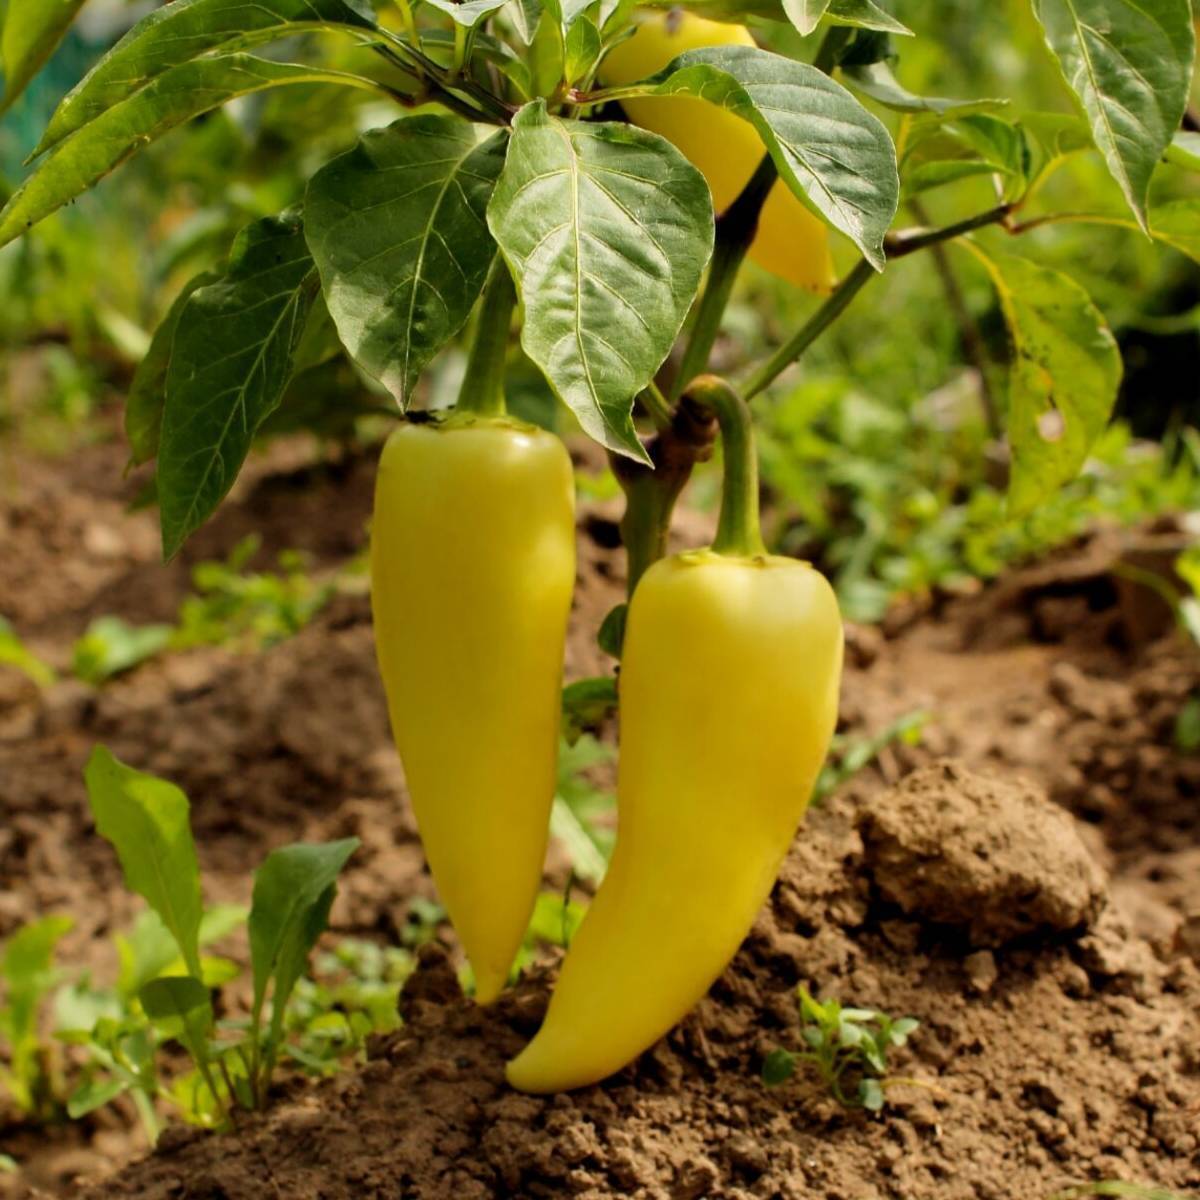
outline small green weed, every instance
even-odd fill
[[[128,768],[103,747],[96,747],[84,772],[96,828],[115,848],[129,888],[143,897],[168,933],[174,952],[151,922],[134,934],[122,963],[125,986],[136,987],[136,1003],[150,1026],[115,1015],[102,1016],[89,1035],[101,1059],[114,1066],[114,1081],[87,1100],[101,1103],[126,1087],[172,1100],[187,1120],[210,1126],[226,1126],[234,1108],[262,1108],[279,1055],[288,1051],[287,1004],[328,921],[338,875],[359,843],[353,838],[326,844],[296,844],[271,852],[256,873],[248,924],[253,995],[249,1020],[217,1022],[211,991],[237,974],[236,965],[200,956],[206,932],[198,863],[190,826],[190,806],[184,793],[169,782]],[[190,1054],[193,1070],[164,1087],[153,1070],[153,1052],[159,1042],[176,1042]]]
[[[238,544],[225,562],[199,563],[193,570],[194,595],[184,599],[171,643],[177,650],[200,645],[230,645],[245,649],[264,649],[297,634],[327,604],[338,588],[334,581],[319,583],[308,574],[305,556],[297,551],[285,551],[278,556],[278,572],[250,572],[245,568],[261,546],[259,537],[251,535]]]
[[[919,1027],[919,1022],[911,1017],[895,1019],[877,1010],[843,1007],[835,997],[820,1003],[802,985],[798,990],[801,1020],[801,1036],[807,1048],[801,1051],[777,1049],[769,1054],[763,1064],[762,1079],[767,1086],[778,1086],[792,1078],[799,1062],[810,1063],[829,1092],[842,1106],[878,1112],[884,1107],[887,1085],[898,1081],[888,1075],[888,1054],[892,1049],[905,1045],[910,1034]]]
[[[55,673],[52,668],[41,660],[24,645],[9,622],[0,615],[0,666],[10,666],[23,673],[34,683],[40,687],[47,687],[55,681]]]
[[[0,1013],[0,1041],[6,1048],[7,1066],[0,1060],[0,1084],[20,1112],[34,1121],[45,1122],[60,1118],[65,1110],[65,1085],[60,1054],[41,1037],[40,1021],[43,1003],[62,978],[54,960],[57,944],[74,924],[69,916],[49,915],[25,925],[8,939],[0,956],[0,981],[4,989]]]

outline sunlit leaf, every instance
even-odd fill
[[[804,36],[811,34],[821,22],[830,6],[830,0],[783,0],[784,11],[797,30]]]
[[[148,14],[111,48],[59,104],[34,154],[39,155],[128,97],[171,68],[213,52],[242,50],[309,30],[325,28],[361,31],[375,26],[368,7],[360,0],[177,0]]]
[[[472,127],[460,119],[425,115],[398,121],[386,129],[369,132],[353,150],[325,166],[310,182],[305,205],[305,234],[321,275],[325,298],[343,343],[359,364],[406,404],[423,368],[462,327],[479,295],[496,247],[486,224],[486,206],[504,162],[506,135],[499,133],[478,145]]]
[[[899,21],[873,0],[832,0],[827,14],[832,23],[892,33],[903,36],[913,36],[913,31]]]
[[[489,206],[488,222],[514,274],[525,308],[522,345],[591,437],[616,451],[644,459],[630,416],[634,397],[649,382],[671,348],[694,297],[711,250],[713,234],[711,196],[702,175],[665,139],[622,123],[584,123],[551,116],[541,101],[526,106],[517,116],[505,166]]]
[[[0,214],[0,246],[10,242],[39,221],[91,187],[115,167],[177,126],[234,98],[277,86],[318,82],[373,88],[371,81],[352,74],[315,67],[268,61],[241,52],[196,60],[168,70],[138,92],[104,112],[59,144],[17,190]]]
[[[452,17],[455,22],[466,27],[471,28],[506,4],[509,0],[425,0],[430,6]]]
[[[0,65],[3,69],[4,87],[0,100],[0,114],[10,106],[49,58],[70,27],[85,0],[8,0],[8,4],[0,7]]]
[[[895,214],[898,200],[898,182],[894,144],[885,127],[843,87],[812,66],[748,46],[723,46],[687,51],[646,82],[648,95],[693,95],[725,107],[754,125],[784,180],[811,209],[852,239],[878,271],[884,268],[883,238]]]
[[[1065,78],[1089,117],[1094,140],[1141,226],[1148,229],[1146,206],[1151,174],[1177,131],[1187,103],[1195,45],[1190,0],[1034,0],[1034,9]]]
[[[1114,338],[1103,317],[1081,286],[1065,274],[1023,258],[991,256],[970,244],[987,269],[997,290],[1014,352],[1009,374],[1008,431],[1013,459],[1009,496],[1011,509],[1018,514],[1028,512],[1077,474],[1094,442],[1108,423],[1122,375],[1121,357]]]
[[[969,100],[921,96],[910,91],[897,80],[890,64],[884,60],[868,64],[843,67],[842,76],[851,88],[896,111],[911,113],[929,113],[946,116],[995,111],[1007,105],[1007,100],[991,99]]]
[[[1174,136],[1171,144],[1165,154],[1167,161],[1192,171],[1200,171],[1200,132],[1179,130]]]

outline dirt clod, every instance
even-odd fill
[[[1081,841],[1071,817],[1032,788],[972,772],[959,762],[944,760],[910,774],[898,787],[870,802],[858,820],[864,843],[867,871],[883,896],[906,912],[947,926],[965,924],[972,945],[992,948],[1034,933],[1082,931],[1095,922],[1103,903],[1104,876]]]

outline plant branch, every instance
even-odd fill
[[[863,258],[803,327],[750,376],[743,390],[747,400],[763,391],[788,367],[800,358],[808,349],[840,316],[875,273],[874,268]],[[938,229],[921,228],[889,234],[885,240],[885,249],[889,262],[953,239],[986,226],[1003,222],[1011,211],[1011,205],[1003,204],[964,220]]]
[[[440,93],[438,98],[458,92],[472,100],[481,114],[474,119],[505,125],[510,123],[516,109],[469,78],[454,78],[420,50],[381,25],[376,31],[400,57],[406,57],[419,67],[422,75],[436,83]]]
[[[672,399],[676,399],[694,377],[705,369],[717,337],[738,272],[755,237],[762,208],[777,178],[777,169],[769,155],[764,155],[753,175],[727,210],[717,219],[714,251],[707,279],[672,392]]]
[[[627,595],[631,597],[645,570],[666,553],[671,516],[675,502],[691,475],[695,464],[710,457],[718,428],[711,411],[681,404],[673,414],[669,426],[647,441],[646,447],[653,466],[635,462],[623,455],[610,454],[612,469],[626,497],[626,508],[619,528],[627,555]]]
[[[505,412],[504,379],[513,312],[516,304],[515,290],[509,270],[502,256],[496,253],[484,289],[467,365],[456,405],[456,411],[495,416],[501,415]]]

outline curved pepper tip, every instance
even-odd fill
[[[558,1091],[568,1090],[568,1085],[558,1086],[553,1079],[553,1072],[547,1069],[549,1064],[539,1061],[543,1056],[536,1050],[536,1040],[506,1065],[505,1072],[508,1083],[515,1089],[524,1093],[545,1095]]]

